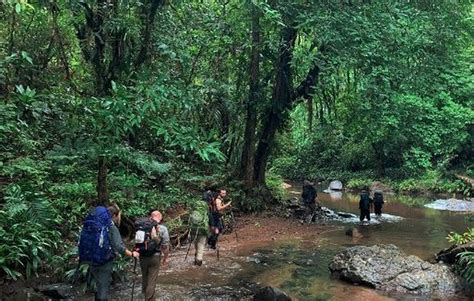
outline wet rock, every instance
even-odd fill
[[[298,208],[302,206],[302,204],[297,197],[293,197],[295,198],[289,199],[287,204],[287,208]]]
[[[251,297],[256,289],[254,288],[252,284],[243,284],[239,287],[225,286],[214,286],[210,284],[202,285],[198,287],[193,289],[190,294],[192,296],[187,298],[184,300],[206,301],[211,300],[215,301],[246,300],[250,300]]]
[[[69,298],[74,295],[73,286],[68,284],[60,283],[56,284],[44,285],[38,287],[38,290],[43,294],[51,298],[56,299],[65,299]]]
[[[279,289],[267,286],[267,287],[260,288],[254,296],[253,300],[256,301],[291,301],[291,299],[287,294],[280,290]]]
[[[454,262],[458,259],[456,257],[459,253],[467,251],[474,252],[474,242],[469,242],[471,243],[460,245],[454,245],[448,248],[442,250],[436,254],[436,261],[451,264],[456,263]]]
[[[346,218],[355,218],[353,217],[357,218],[357,216],[355,214],[342,212],[337,212],[335,213],[341,217]]]
[[[337,191],[341,191],[343,189],[343,185],[341,181],[337,180],[333,181],[331,181],[329,185],[328,190]]]
[[[329,268],[332,274],[346,281],[367,286],[386,291],[416,294],[419,295],[447,295],[454,294],[462,290],[462,280],[450,270],[448,266],[440,264],[431,264],[415,256],[408,256],[405,254],[394,245],[376,245],[371,247],[365,246],[359,246],[348,248],[337,254],[330,263]]]
[[[470,200],[447,199],[439,199],[434,202],[429,204],[425,204],[425,207],[436,209],[440,210],[455,211],[474,212],[474,202],[468,201]]]
[[[345,234],[354,238],[362,238],[364,237],[357,228],[351,228],[346,230]]]

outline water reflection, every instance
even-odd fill
[[[422,206],[432,200],[425,198],[413,198],[406,196],[386,195],[382,218],[374,220],[369,226],[360,224],[356,218],[347,223],[333,222],[339,226],[335,231],[322,234],[321,239],[317,244],[300,243],[296,241],[291,245],[286,245],[268,250],[260,250],[260,264],[248,263],[252,265],[246,269],[246,273],[254,274],[253,280],[264,284],[278,287],[289,293],[296,300],[437,300],[430,297],[426,297],[389,294],[362,287],[347,284],[335,279],[330,279],[328,264],[337,251],[344,247],[356,245],[394,244],[401,248],[406,254],[418,256],[423,259],[429,259],[437,252],[443,248],[449,246],[446,236],[452,231],[461,232],[474,225],[472,218],[465,218],[470,215],[453,212],[433,210]],[[334,210],[358,214],[359,195],[355,194],[338,192],[338,194],[318,192],[318,199],[322,205]],[[295,185],[288,190],[288,197],[301,197],[301,190]],[[352,227],[358,233],[349,236],[345,233],[348,227]],[[468,300],[468,298],[456,296],[452,300]]]
[[[446,211],[442,211],[424,207],[424,204],[429,203],[432,199],[420,197],[413,197],[401,195],[387,195],[383,196],[385,201],[383,209],[384,216],[392,221],[398,217],[404,218],[394,223],[389,223],[382,220],[373,219],[370,227],[360,229],[364,234],[363,238],[353,243],[350,237],[344,236],[344,227],[335,234],[326,234],[330,241],[337,245],[352,244],[361,244],[392,243],[398,246],[408,254],[416,255],[426,260],[443,248],[449,246],[446,236],[452,231],[457,232],[463,232],[469,227],[474,227],[472,219],[467,218],[470,214]],[[318,189],[318,200],[325,206],[333,210],[359,214],[359,196],[355,193],[343,193],[339,200]],[[288,191],[288,197],[301,197],[300,184],[295,184]],[[357,226],[359,220],[353,219],[349,222]],[[339,222],[340,226],[349,227]],[[377,223],[377,227],[372,226]]]

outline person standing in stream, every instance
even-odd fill
[[[373,199],[374,205],[374,212],[379,218],[382,214],[382,207],[384,203],[384,201],[382,191],[379,190],[375,190]]]
[[[369,196],[366,190],[362,190],[361,194],[360,195],[359,207],[360,211],[360,222],[363,222],[366,217],[368,222],[370,222],[370,208],[373,201]]]

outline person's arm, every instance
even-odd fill
[[[226,204],[222,205],[222,200],[220,199],[216,199],[216,207],[218,211],[221,211],[225,209],[231,205],[232,201],[230,201]]]
[[[160,249],[163,255],[162,264],[165,265],[167,264],[167,260],[169,255],[169,250],[170,242],[169,233],[167,227],[160,225],[159,228],[159,234],[161,238],[161,244]]]
[[[135,251],[131,251],[126,248],[120,235],[118,228],[114,225],[112,225],[109,229],[109,236],[112,248],[113,248],[115,252],[119,253],[122,256],[139,257],[139,253]]]

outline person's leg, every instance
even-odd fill
[[[366,216],[368,221],[370,222],[370,209],[366,210]]]
[[[140,256],[140,265],[142,276],[142,293],[145,294],[147,287],[147,281],[149,270],[149,266],[150,256]]]
[[[381,214],[381,206],[376,205],[375,207],[374,205],[374,211],[376,215],[380,216]]]
[[[360,211],[360,222],[363,222],[365,216],[365,212],[362,208]]]
[[[156,300],[155,289],[157,283],[159,271],[161,260],[161,256],[157,254],[150,256],[150,258],[148,268],[148,273],[146,281],[147,281],[145,295],[145,301],[154,301]]]
[[[205,235],[199,234],[195,242],[195,251],[196,249],[195,258],[195,264],[200,266],[202,264],[204,249],[206,242],[207,237]]]
[[[218,241],[219,230],[216,228],[212,228],[211,231],[211,233],[208,239],[208,244],[211,249],[216,249],[217,239]]]
[[[97,290],[95,296],[95,301],[107,301],[108,299],[110,285],[111,281],[111,277],[113,265],[113,260],[107,263],[100,266],[90,266],[91,272],[96,282],[96,286]]]

